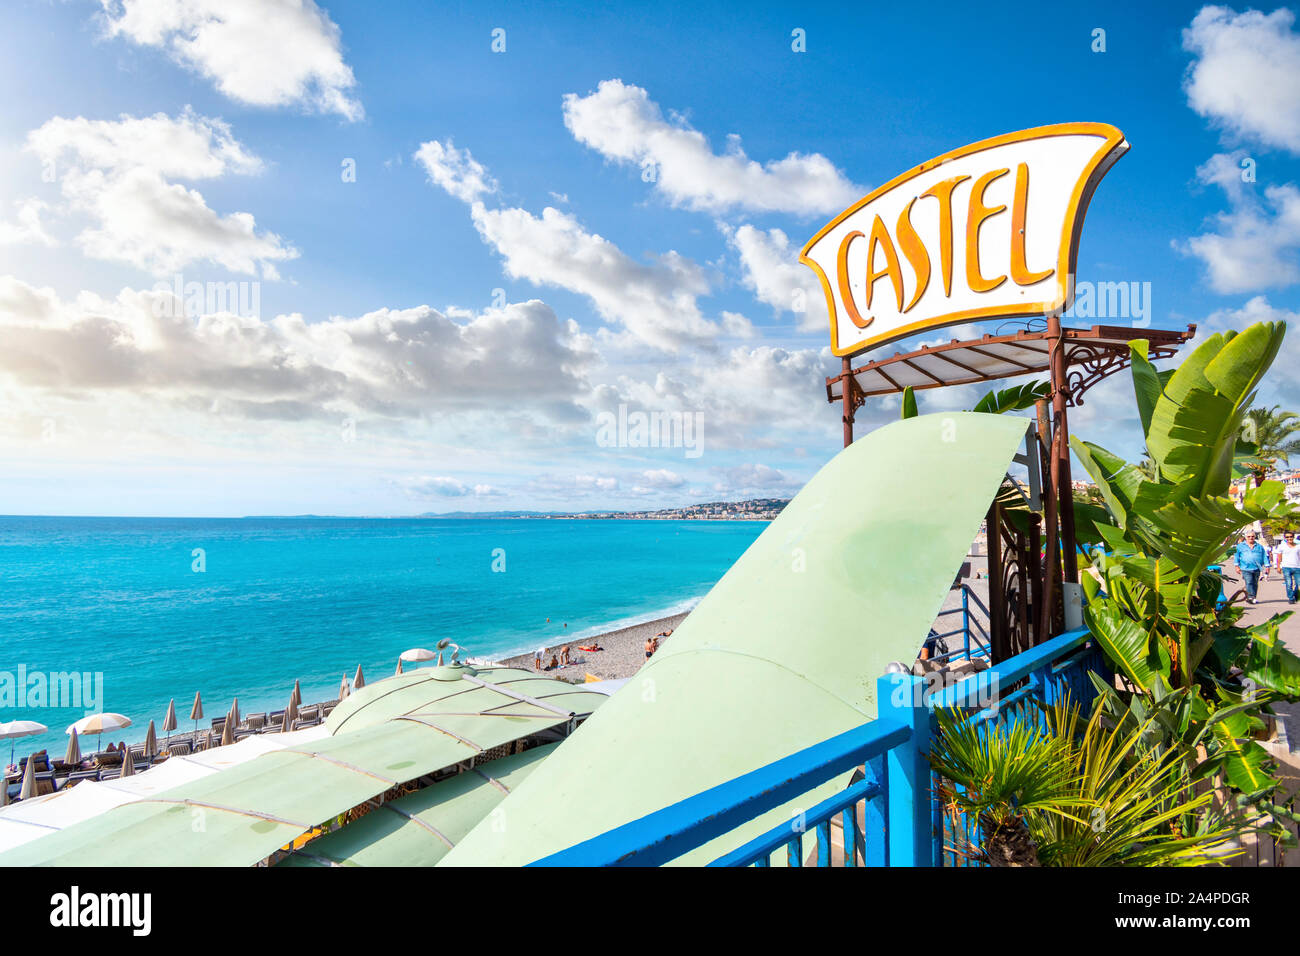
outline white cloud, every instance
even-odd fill
[[[467,151],[457,150],[450,144],[433,141],[422,144],[416,155],[424,162],[434,183],[470,205],[471,219],[483,239],[503,257],[506,274],[543,286],[559,287],[588,297],[604,321],[623,327],[642,343],[672,353],[684,346],[709,346],[722,332],[718,324],[704,318],[696,300],[711,288],[702,268],[672,250],[643,264],[632,259],[608,239],[586,230],[574,216],[553,207],[545,207],[540,217],[520,207],[487,208],[477,197],[489,189],[492,179]],[[742,333],[744,327],[732,320],[731,327]]]
[[[48,207],[46,203],[33,198],[15,202],[16,214],[13,222],[0,221],[0,245],[38,244],[50,247],[57,245],[56,240],[47,233],[41,220],[41,215]]]
[[[668,469],[652,469],[643,471],[638,476],[638,480],[645,486],[655,489],[676,489],[686,483],[686,479],[680,475]]]
[[[792,246],[788,237],[782,230],[774,228],[765,232],[747,223],[733,230],[723,226],[723,231],[732,247],[739,254],[743,272],[743,282],[759,301],[772,307],[780,314],[792,313],[800,331],[828,331],[829,324],[824,295],[811,269],[798,261],[798,249]]]
[[[457,150],[448,139],[446,145],[436,140],[421,144],[414,157],[426,170],[432,183],[463,202],[471,203],[489,194],[498,192],[498,185],[482,165],[472,158],[468,150]]]
[[[734,497],[783,497],[792,495],[803,485],[779,470],[761,463],[748,463],[739,466],[713,469],[720,476],[711,489],[716,493]]]
[[[1283,7],[1268,15],[1252,9],[1239,14],[1224,6],[1205,6],[1183,33],[1183,48],[1199,57],[1188,69],[1185,86],[1190,107],[1224,129],[1229,135],[1300,154],[1300,35],[1294,31],[1295,13]]]
[[[1255,191],[1255,185],[1242,182],[1239,161],[1243,153],[1216,155],[1197,171],[1201,181],[1222,186],[1229,199],[1232,210],[1216,214],[1214,231],[1190,238],[1182,248],[1202,261],[1207,269],[1209,285],[1219,293],[1238,293],[1290,286],[1300,281],[1300,192],[1294,184],[1272,185],[1264,188],[1262,199]]]
[[[1218,310],[1199,323],[1195,338],[1180,350],[1180,355],[1187,356],[1208,337],[1216,333],[1230,330],[1239,331],[1254,323],[1264,321],[1280,321],[1288,324],[1288,331],[1278,355],[1261,384],[1257,404],[1269,404],[1279,403],[1289,408],[1300,407],[1300,333],[1300,312],[1272,306],[1264,295],[1251,297],[1241,308]]]
[[[315,111],[338,114],[351,121],[363,117],[361,103],[350,94],[357,81],[343,57],[339,29],[313,0],[101,0],[109,36],[123,36],[141,45],[165,49],[174,60],[213,82],[224,95],[239,102],[265,107],[295,105]]]
[[[193,262],[212,262],[233,272],[279,278],[275,263],[295,259],[299,252],[273,232],[258,231],[253,215],[242,211],[223,216],[210,208],[201,193],[169,179],[204,180],[232,174],[252,174],[261,170],[261,162],[236,141],[226,123],[196,115],[188,108],[175,118],[160,114],[138,118],[123,114],[117,121],[53,118],[27,136],[26,148],[57,173],[67,210],[85,215],[93,222],[76,237],[87,256],[126,263],[156,275],[176,272]]]
[[[675,205],[717,213],[733,209],[806,215],[838,213],[866,192],[851,182],[823,155],[791,153],[783,159],[761,164],[747,157],[737,136],[730,136],[725,154],[714,153],[706,138],[678,116],[669,121],[644,89],[613,79],[600,82],[596,91],[584,96],[568,93],[563,100],[564,123],[577,140],[613,160],[640,166],[644,177],[653,174],[655,187]]]
[[[498,413],[505,404],[571,427],[589,420],[581,403],[591,390],[584,373],[593,360],[589,341],[572,322],[561,322],[546,304],[533,300],[471,315],[440,312],[425,305],[403,310],[380,309],[361,316],[308,323],[300,314],[280,315],[268,321],[225,313],[185,316],[184,304],[167,292],[124,290],[110,301],[86,292],[70,303],[9,276],[0,279],[0,382],[25,394],[106,406],[118,399],[147,399],[157,410],[186,410],[217,418],[292,421],[323,420],[333,429],[345,415],[394,420],[452,420],[463,414]]]
[[[406,493],[416,498],[459,497],[497,497],[502,496],[506,493],[491,485],[482,483],[468,484],[452,477],[440,476],[423,476],[404,481]]]

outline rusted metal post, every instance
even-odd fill
[[[1075,582],[1078,576],[1073,498],[1067,408],[1069,393],[1064,337],[1061,333],[1060,316],[1051,316],[1048,322],[1049,333],[1053,335],[1051,349],[1051,371],[1054,420],[1053,436],[1053,480],[1059,500],[1062,549],[1064,553],[1064,580]]]
[[[1058,314],[1048,317],[1048,330],[1050,338],[1049,369],[1054,418],[1049,444],[1050,473],[1044,488],[1045,500],[1046,545],[1043,566],[1044,587],[1042,605],[1035,609],[1038,622],[1036,640],[1042,642],[1052,638],[1053,609],[1055,598],[1057,555],[1061,540],[1059,530],[1063,522],[1061,518],[1060,483],[1060,427],[1066,398],[1065,383],[1064,341]]]
[[[842,364],[841,387],[842,391],[844,448],[853,443],[853,430],[855,406],[853,393],[854,383],[851,373],[851,363],[849,357],[843,357]]]

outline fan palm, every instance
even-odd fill
[[[1256,446],[1256,457],[1272,464],[1280,461],[1289,465],[1289,457],[1300,453],[1300,438],[1293,437],[1300,429],[1300,415],[1289,411],[1282,411],[1276,405],[1271,408],[1260,406],[1251,408],[1246,414],[1243,426],[1243,437]],[[1262,482],[1268,470],[1267,466],[1259,465],[1252,468],[1257,486]]]

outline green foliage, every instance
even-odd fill
[[[1047,398],[1050,394],[1050,383],[1046,381],[1028,383],[986,393],[970,411],[997,414],[1033,408],[1037,401]],[[903,389],[901,415],[903,419],[914,417],[919,413],[914,390],[910,385]]]
[[[997,865],[1095,866],[1181,866],[1220,863],[1229,856],[1229,842],[1245,828],[1240,818],[1229,819],[1214,810],[1210,791],[1197,794],[1194,782],[1174,753],[1158,744],[1160,722],[1176,722],[1180,703],[1171,697],[1150,709],[1139,700],[1136,712],[1125,710],[1115,720],[1100,706],[1082,728],[1079,709],[1067,700],[1046,708],[1031,721],[1020,715],[1008,725],[979,724],[956,711],[941,712],[931,765],[945,781],[943,795],[949,814],[965,813],[980,819],[981,847],[955,846],[954,851]]]
[[[1215,774],[1258,804],[1278,788],[1267,753],[1252,737],[1270,700],[1300,698],[1300,660],[1276,639],[1283,614],[1258,627],[1240,628],[1241,608],[1232,602],[1218,606],[1220,579],[1207,568],[1222,561],[1241,532],[1258,520],[1272,526],[1297,518],[1279,482],[1267,481],[1247,490],[1239,506],[1227,496],[1232,479],[1256,459],[1257,446],[1242,437],[1246,411],[1286,332],[1283,323],[1258,323],[1242,331],[1212,335],[1173,372],[1156,372],[1148,361],[1145,343],[1133,343],[1131,354],[1135,399],[1149,455],[1146,466],[1135,466],[1097,445],[1073,437],[1072,448],[1097,485],[1107,517],[1094,522],[1105,549],[1093,554],[1095,578],[1085,575],[1085,622],[1114,666],[1132,685],[1133,695],[1126,701],[1110,700],[1112,716],[1136,702],[1149,711],[1172,699],[1179,707],[1156,721],[1166,751],[1182,754],[1179,761],[1189,775]]]
[[[919,413],[914,390],[911,386],[906,386],[902,396],[902,405],[901,418],[905,419],[917,417]]]
[[[977,402],[971,411],[999,414],[1011,411],[1033,408],[1037,401],[1047,398],[1051,393],[1050,383],[1046,381],[1026,383],[1000,390],[994,390],[987,393]]]

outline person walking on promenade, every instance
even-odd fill
[[[1288,531],[1283,534],[1283,540],[1275,549],[1276,563],[1281,572],[1286,590],[1288,603],[1295,604],[1300,596],[1300,545],[1296,544],[1294,532]]]
[[[1264,547],[1258,543],[1255,530],[1246,531],[1244,542],[1239,542],[1235,549],[1234,562],[1243,579],[1248,603],[1257,604],[1257,596],[1260,573],[1266,562],[1266,553]]]

